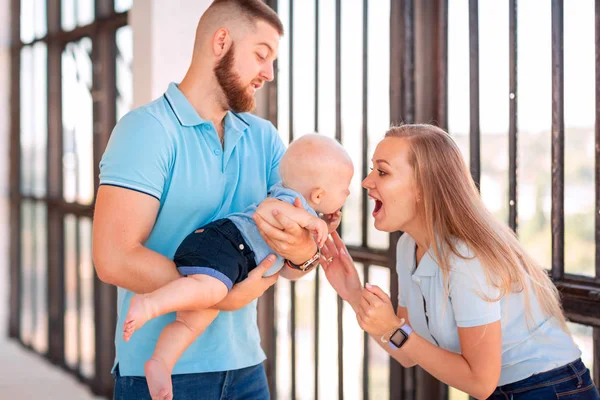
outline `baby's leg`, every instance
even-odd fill
[[[176,362],[189,345],[196,339],[217,316],[218,311],[211,309],[196,311],[181,311],[177,313],[176,320],[165,327],[161,333],[156,346],[153,356],[145,364],[144,368],[149,389],[152,399],[169,400],[173,399],[171,376],[172,370]]]
[[[123,328],[123,340],[128,341],[135,330],[141,328],[148,320],[170,312],[199,310],[207,308],[217,303],[225,297],[228,291],[227,286],[219,279],[203,274],[198,274],[180,278],[148,294],[137,294],[132,297],[129,310]]]

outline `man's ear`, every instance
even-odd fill
[[[318,187],[311,191],[310,196],[311,202],[315,204],[320,204],[324,195],[324,191],[322,188]]]
[[[224,55],[228,50],[231,45],[231,37],[227,29],[221,28],[215,32],[212,42],[212,46],[213,52],[215,56],[220,57]]]

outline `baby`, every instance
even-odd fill
[[[214,310],[206,311],[225,297],[233,285],[243,280],[266,257],[273,252],[261,237],[252,216],[255,212],[273,225],[282,228],[271,213],[275,208],[300,225],[313,233],[319,246],[323,245],[329,233],[337,228],[340,219],[330,227],[317,214],[337,214],[350,192],[348,188],[353,175],[353,166],[350,157],[339,143],[333,139],[317,134],[308,134],[292,142],[281,160],[279,168],[281,182],[272,187],[268,198],[257,205],[250,206],[241,213],[235,213],[206,225],[187,236],[179,246],[174,257],[174,261],[182,277],[151,293],[133,296],[124,327],[124,340],[128,341],[135,330],[141,328],[149,319],[171,312],[177,311],[176,320],[165,327],[158,340],[153,356],[145,365],[146,378],[152,398],[172,399],[171,372],[177,360],[185,350],[206,328],[216,317]],[[277,255],[277,260],[265,275],[275,274],[284,265],[284,259]],[[301,199],[304,210],[293,205],[295,198]]]

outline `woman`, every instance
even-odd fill
[[[405,367],[419,365],[438,379],[477,398],[508,399],[600,399],[589,372],[580,359],[580,352],[569,334],[556,289],[546,274],[523,249],[514,235],[504,224],[497,222],[485,208],[457,146],[445,131],[430,125],[405,125],[391,128],[377,147],[373,157],[373,170],[362,183],[375,203],[373,214],[376,229],[389,232],[404,231],[397,245],[397,268],[399,283],[399,306],[396,314],[388,296],[379,288],[369,284],[363,289],[351,258],[337,233],[324,246],[322,265],[329,281],[340,296],[352,306],[360,326],[374,338],[388,353]]]

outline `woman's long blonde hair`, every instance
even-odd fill
[[[450,269],[449,260],[452,254],[465,259],[466,255],[460,254],[456,246],[458,240],[464,242],[467,246],[480,260],[484,268],[488,282],[500,290],[500,295],[496,298],[486,298],[487,301],[497,301],[510,292],[524,292],[526,317],[531,328],[531,310],[527,282],[528,278],[539,302],[541,309],[547,316],[556,318],[563,330],[568,330],[561,306],[558,291],[546,272],[527,254],[512,231],[504,224],[496,220],[484,205],[458,147],[449,134],[436,126],[424,124],[393,126],[384,136],[406,139],[410,145],[409,162],[413,169],[416,183],[421,196],[421,208],[426,226],[427,236],[431,238],[437,238],[437,243],[431,246],[442,270],[447,289]]]

